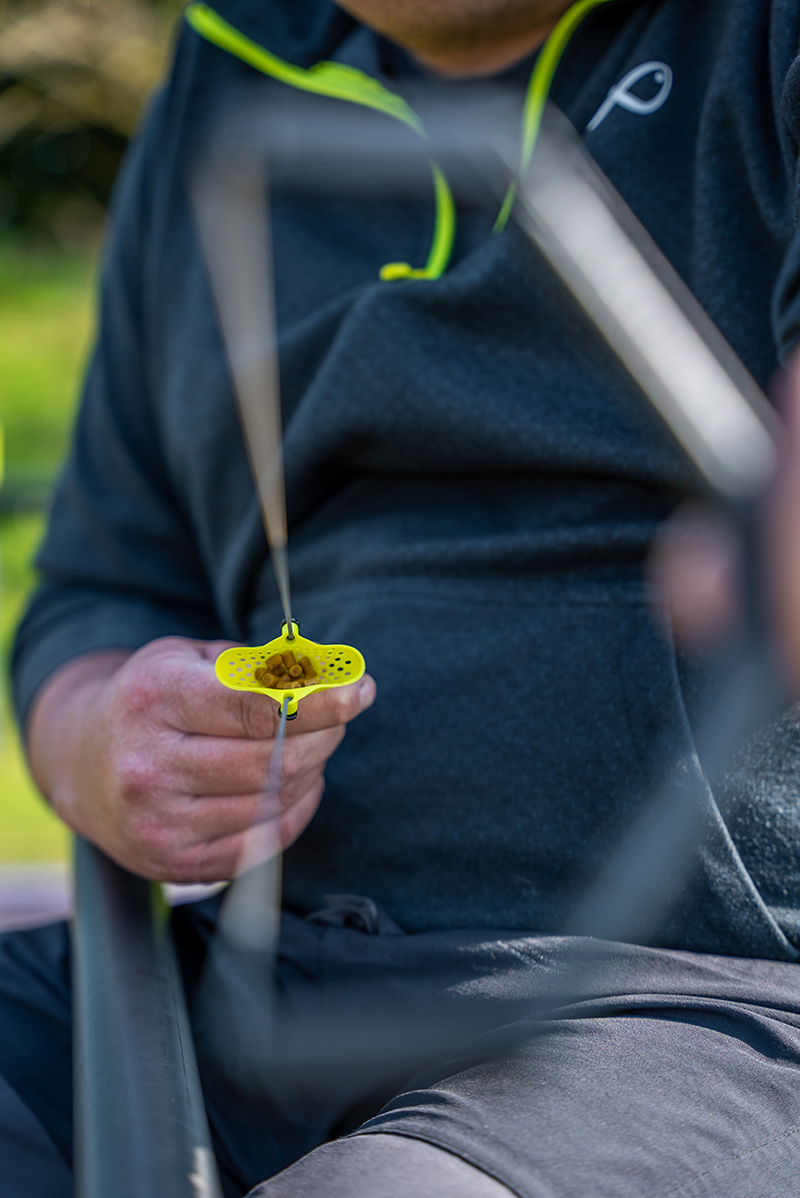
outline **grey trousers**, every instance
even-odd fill
[[[214,1143],[228,1198],[256,1187],[260,1198],[394,1198],[452,1191],[480,1198],[509,1191],[524,1198],[787,1198],[800,1193],[800,971],[796,965],[597,943],[515,934],[459,932],[402,936],[284,918],[277,991],[286,1022],[266,1072],[247,1068],[259,1054],[252,1007],[240,1022],[248,1035],[221,1048],[212,1012],[223,1010],[225,1027],[236,1017],[237,983],[226,971],[209,985],[199,979],[215,912],[208,903],[175,915],[175,930],[188,990]],[[66,926],[0,936],[0,1133],[4,1198],[67,1198],[71,1191],[70,982]],[[398,1018],[382,1068],[372,1068],[383,1049],[373,1029],[392,1029],[392,1011]],[[325,1065],[319,1029],[343,1028]],[[366,1029],[360,1047],[352,1029]]]

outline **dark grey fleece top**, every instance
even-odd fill
[[[727,795],[711,795],[692,745],[695,688],[647,613],[641,563],[656,526],[692,485],[683,464],[637,409],[633,387],[515,228],[490,237],[491,217],[463,213],[453,264],[440,281],[379,282],[385,261],[424,262],[432,230],[429,205],[276,198],[274,218],[294,603],[307,636],[358,645],[378,683],[378,702],[352,726],[327,769],[327,790],[317,817],[285,858],[285,903],[300,913],[319,907],[325,892],[354,892],[377,898],[404,929],[499,928],[557,932],[641,802],[665,754],[678,755],[707,813],[708,836],[681,905],[657,936],[662,945],[793,959],[800,944],[800,750],[795,723],[787,718]],[[271,87],[255,71],[183,28],[173,70],[127,160],[107,256],[100,332],[73,444],[39,560],[43,580],[19,632],[13,665],[20,720],[48,674],[78,654],[174,634],[264,642],[279,630],[279,607],[185,188],[186,164],[234,86]],[[595,12],[577,34],[557,75],[552,96],[583,131],[613,86],[641,63],[667,63],[675,79],[667,102],[648,116],[615,106],[585,142],[760,382],[766,384],[798,336],[800,247],[795,224],[800,109],[799,8],[792,0],[620,0]],[[324,0],[222,0],[218,10],[235,26],[299,66],[332,56],[386,73],[403,72],[403,57]],[[442,671],[442,685],[426,686],[421,664],[433,659]],[[514,659],[508,677],[494,669],[498,655]],[[636,85],[642,98],[654,94],[653,76]]]

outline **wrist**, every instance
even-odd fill
[[[29,767],[38,788],[60,814],[70,805],[81,761],[87,750],[87,739],[100,721],[105,707],[104,696],[110,681],[131,653],[123,651],[105,651],[76,659],[60,669],[45,683],[35,701],[28,724],[26,746]]]

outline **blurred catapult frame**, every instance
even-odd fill
[[[274,86],[268,104],[244,102],[226,117],[188,184],[285,618],[280,643],[298,635],[291,606],[268,197],[271,186],[324,196],[430,201],[432,164],[463,202],[495,210],[515,192],[514,217],[635,380],[645,400],[694,467],[698,490],[721,504],[740,529],[748,551],[749,624],[727,692],[697,737],[707,772],[717,774],[742,740],[775,712],[784,699],[760,610],[753,513],[776,468],[777,423],[762,393],[639,223],[589,158],[559,112],[547,110],[530,169],[519,179],[519,101],[505,93],[448,99],[435,90],[410,97],[425,133],[423,137],[372,112],[287,94]],[[76,897],[73,944],[76,985],[77,1198],[218,1198],[220,1193],[183,993],[160,888],[126,872],[79,838],[75,853]],[[377,1067],[453,1052],[455,1041],[442,1025],[377,1021],[374,1027],[315,1027],[313,1034],[292,1036],[279,1061],[270,1034],[272,1011],[271,977],[280,916],[280,855],[267,823],[255,825],[238,875],[227,891],[209,958],[261,993],[246,1011],[247,1036],[240,1040],[235,1010],[221,1018],[233,1058],[249,1053],[246,1088],[264,1071],[314,1057],[330,1080],[355,1063]],[[652,796],[563,932],[614,940],[639,939],[655,928],[676,895],[702,820],[693,801],[666,781]],[[285,722],[296,691],[272,695],[282,705],[279,729],[264,798],[277,796]],[[592,965],[576,956],[573,981],[577,993]],[[213,985],[203,998],[214,1007]]]

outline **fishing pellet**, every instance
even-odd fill
[[[258,667],[254,672],[254,676],[257,682],[266,687],[271,688],[276,686],[279,680],[278,677],[269,670],[263,667]]]
[[[283,690],[301,689],[308,686],[317,685],[320,681],[310,660],[306,656],[298,662],[293,652],[289,651],[284,654],[276,654],[269,658],[263,666],[257,667],[254,671],[254,678],[260,685],[270,689]]]

